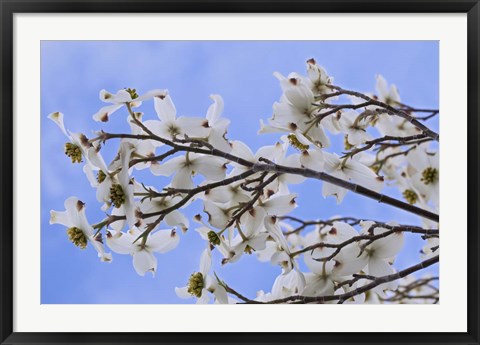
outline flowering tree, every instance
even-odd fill
[[[102,262],[112,262],[112,252],[132,256],[133,267],[140,276],[156,272],[157,254],[175,250],[182,236],[196,236],[188,231],[191,222],[182,211],[193,202],[202,202],[204,214],[195,215],[193,221],[199,224],[196,230],[205,244],[198,270],[176,292],[180,298],[196,298],[199,303],[438,303],[439,295],[435,275],[416,279],[411,274],[439,262],[438,202],[439,196],[438,134],[425,125],[425,121],[437,115],[437,109],[419,109],[402,103],[395,85],[389,86],[383,76],[376,76],[376,94],[364,94],[337,86],[323,68],[310,58],[307,62],[307,77],[293,72],[287,77],[275,72],[283,93],[273,107],[273,116],[265,122],[261,120],[259,133],[279,133],[279,142],[260,148],[255,154],[246,143],[226,138],[230,120],[222,117],[223,101],[220,95],[212,95],[212,103],[204,118],[179,116],[167,90],[155,90],[139,95],[135,89],[122,89],[116,93],[100,90],[100,99],[106,103],[92,118],[103,123],[121,109],[126,110],[131,133],[112,133],[107,130],[96,131],[93,139],[65,129],[63,113],[56,112],[49,115],[66,136],[65,153],[73,162],[81,165],[107,216],[92,225],[87,219],[84,203],[74,196],[65,200],[65,211],[51,211],[50,223],[64,225],[71,243],[83,249],[92,244]],[[322,180],[322,197],[334,197],[339,205],[347,193],[355,193],[418,216],[422,226],[338,216],[327,219],[304,220],[294,216],[297,195],[290,192],[289,185],[302,183],[307,179]],[[235,264],[244,255],[256,255],[259,261],[269,261],[283,269],[269,292],[259,291],[256,296],[246,297],[211,270],[213,250],[221,252],[223,266]],[[405,232],[416,234],[425,242],[417,264],[398,271],[392,266],[396,256],[403,250]],[[153,175],[171,177],[166,185],[148,186],[135,178],[134,171],[148,169]],[[102,157],[102,147],[116,138],[120,139],[118,154],[108,165]],[[344,137],[344,152],[329,152],[331,135]],[[403,200],[381,193],[386,184],[398,189]],[[158,119],[145,121],[140,106],[150,113],[152,103]],[[308,271],[301,271],[299,260],[304,261]]]

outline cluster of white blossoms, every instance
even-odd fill
[[[262,120],[259,133],[280,133],[279,141],[254,152],[246,143],[226,138],[230,120],[222,117],[223,101],[220,95],[211,95],[212,103],[204,117],[179,116],[168,90],[155,90],[139,95],[135,89],[123,89],[114,94],[102,89],[99,99],[109,104],[94,114],[93,120],[106,123],[115,111],[125,108],[130,129],[129,133],[110,133],[102,129],[92,138],[65,130],[62,113],[56,112],[49,115],[66,136],[65,153],[73,163],[83,163],[83,169],[107,217],[94,224],[87,222],[84,203],[72,196],[65,201],[65,211],[51,211],[51,224],[65,225],[70,242],[83,249],[91,242],[102,261],[112,262],[111,252],[132,256],[134,270],[142,276],[157,269],[157,255],[176,249],[182,236],[194,236],[189,230],[190,221],[182,211],[193,202],[203,202],[203,214],[195,216],[196,230],[205,244],[198,271],[186,276],[186,286],[175,290],[180,298],[196,298],[198,303],[260,303],[303,302],[332,303],[403,302],[409,295],[399,289],[416,281],[399,281],[405,274],[396,271],[392,264],[404,245],[404,232],[416,234],[426,241],[421,253],[422,268],[438,261],[438,202],[439,192],[438,135],[424,125],[417,112],[429,112],[431,118],[439,112],[434,110],[418,110],[402,103],[395,85],[389,87],[383,76],[377,76],[376,95],[363,94],[333,86],[333,78],[311,58],[307,63],[307,77],[293,72],[287,77],[275,72],[283,93],[273,107],[273,115],[265,124]],[[289,190],[291,185],[301,183],[310,178],[323,180],[322,193],[324,197],[333,196],[339,205],[349,190],[420,216],[422,227],[335,216],[328,220],[303,221],[290,215],[297,206],[297,195]],[[216,249],[221,255],[221,265],[235,264],[245,255],[254,255],[262,262],[268,262],[282,269],[269,292],[260,291],[250,300],[234,290],[212,270],[212,252]],[[154,176],[169,177],[165,185],[147,185],[135,179],[135,170],[149,169]],[[102,147],[115,137],[120,139],[118,153],[108,165],[102,156]],[[424,279],[426,283],[407,290],[409,294],[435,288],[431,279]],[[340,135],[344,145],[343,152],[331,152],[332,139]],[[154,110],[156,117],[146,120],[144,114],[136,111],[143,104],[148,115]],[[398,198],[381,194],[388,186]]]

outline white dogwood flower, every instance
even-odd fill
[[[173,207],[177,204],[182,200],[181,196],[176,195],[174,196],[167,196],[159,197],[148,199],[143,200],[139,205],[139,209],[141,213],[153,213],[162,211]],[[188,229],[189,225],[189,221],[187,217],[178,209],[173,209],[166,214],[164,218],[165,223],[170,226],[175,227],[179,227],[185,233]],[[139,219],[137,222],[137,226],[140,228],[145,225],[149,223],[148,219]],[[149,186],[148,188],[155,192],[157,192],[154,187]],[[182,207],[188,206],[188,203]]]
[[[67,138],[68,138],[69,142],[65,144],[65,154],[71,159],[72,163],[82,163],[84,158],[88,162],[90,163],[89,156],[96,155],[100,155],[96,147],[94,147],[88,140],[85,135],[79,133],[75,133],[71,132],[65,128],[64,123],[64,114],[60,112],[55,112],[48,115],[48,118],[52,120],[61,130]],[[94,164],[91,165],[95,166]]]
[[[323,151],[324,163],[324,171],[333,176],[346,181],[350,181],[377,192],[380,192],[383,187],[383,178],[376,175],[370,168],[359,162],[357,157],[341,159],[336,153],[331,154]],[[324,181],[323,186],[323,196],[335,195],[338,204],[341,202],[348,191],[344,188]]]
[[[296,269],[293,269],[289,271],[284,271],[276,278],[272,287],[270,299],[277,299],[295,295],[302,295],[305,287],[306,282],[305,277],[303,273]]]
[[[186,298],[197,297],[197,304],[207,304],[210,300],[210,292],[214,295],[216,301],[223,304],[228,304],[227,294],[225,290],[214,278],[209,275],[211,268],[212,261],[210,248],[206,248],[202,253],[200,263],[199,271],[192,274],[189,279],[187,286],[180,288],[176,287],[175,290],[176,294],[181,298]]]
[[[313,144],[320,147],[328,147],[330,144],[330,140],[325,134],[321,125],[310,123],[318,108],[314,104],[315,100],[311,88],[311,84],[309,80],[296,74],[292,74],[287,78],[275,71],[274,75],[279,79],[283,94],[279,102],[274,103],[273,108],[273,116],[268,121],[268,125],[265,125],[261,119],[261,128],[259,133],[286,132],[293,134],[303,145]]]
[[[379,239],[366,246],[362,255],[358,259],[363,259],[368,264],[364,269],[366,274],[377,277],[385,276],[395,273],[395,271],[390,262],[392,261],[402,248],[404,243],[404,239],[403,232],[396,232],[391,235]],[[377,286],[372,290],[382,297],[385,297],[384,290],[394,290],[398,285],[398,281],[393,281]],[[365,221],[360,223],[363,229],[361,234],[366,234],[369,229],[375,224],[371,221]],[[373,229],[372,234],[374,235],[378,235],[388,231],[388,229],[378,226]],[[366,244],[368,240],[360,241],[361,246]]]
[[[180,239],[175,229],[159,230],[149,234],[144,244],[143,238],[137,239],[143,233],[136,228],[133,228],[126,232],[107,231],[106,242],[110,249],[114,252],[120,254],[128,254],[133,256],[133,265],[135,270],[140,276],[144,276],[148,271],[155,275],[157,267],[157,259],[153,253],[166,253],[176,248]]]
[[[381,75],[376,75],[376,90],[378,94],[378,99],[383,102],[389,105],[394,106],[398,105],[398,102],[400,102],[400,97],[396,85],[391,84],[389,89],[386,79]]]
[[[407,158],[411,172],[412,184],[427,201],[429,200],[436,206],[438,206],[439,198],[439,184],[440,180],[439,171],[439,157],[438,152],[429,149],[428,143],[420,145],[415,149],[409,152]]]
[[[345,247],[329,261],[321,261],[318,259],[328,258],[334,254],[337,249],[326,246],[320,246],[309,252],[304,253],[304,260],[307,266],[311,270],[311,274],[306,275],[307,283],[305,289],[305,293],[310,296],[315,296],[332,295],[334,292],[334,283],[342,280],[342,278],[361,271],[368,263],[363,258],[359,258],[360,248],[357,243],[353,242]],[[358,235],[357,231],[348,224],[341,222],[334,222],[332,226],[327,227],[321,242],[331,244],[340,244]]]
[[[218,203],[228,203],[237,204],[247,202],[251,199],[250,198],[249,193],[241,188],[242,181],[230,184],[226,186],[220,186],[206,191],[200,197],[207,201]],[[236,172],[233,171],[226,175],[226,179],[236,176]],[[201,185],[208,183],[204,181]]]
[[[165,162],[154,164],[151,165],[151,170],[154,175],[161,176],[170,176],[174,174],[171,185],[173,188],[188,189],[193,188],[194,184],[192,178],[194,175],[198,173],[213,181],[218,181],[224,179],[226,174],[226,161],[222,158],[200,154],[187,152],[185,155],[175,157]]]
[[[213,94],[209,96],[214,102],[208,109],[207,113],[206,118],[211,129],[208,138],[209,143],[218,149],[225,152],[228,152],[232,149],[228,141],[225,137],[227,132],[228,125],[230,124],[230,120],[221,117],[224,108],[224,104],[223,99],[220,95]]]
[[[76,197],[69,197],[64,204],[66,211],[58,211],[50,210],[50,224],[60,224],[67,227],[67,234],[71,242],[82,249],[85,249],[90,242],[97,252],[101,261],[110,262],[112,258],[110,253],[105,253],[101,234],[95,235],[94,229],[89,223],[86,217],[85,210],[85,204]]]
[[[325,86],[333,83],[333,77],[330,77],[327,72],[322,66],[318,65],[315,59],[311,58],[311,59],[307,60],[307,74],[312,84],[312,91],[317,95],[325,94],[331,91],[329,87]]]
[[[150,91],[140,96],[137,93],[135,89],[122,89],[118,91],[114,94],[109,92],[104,89],[100,91],[99,96],[100,100],[106,103],[110,103],[110,105],[101,108],[98,112],[93,115],[93,119],[96,121],[106,122],[109,120],[109,116],[128,103],[130,104],[132,108],[140,106],[142,101],[144,101],[156,97],[160,98],[164,97],[168,94],[168,90],[158,90],[158,89]]]
[[[256,207],[247,212],[244,213],[240,219],[240,223],[237,227],[239,234],[232,240],[231,249],[234,255],[227,259],[231,263],[238,261],[244,253],[251,254],[253,252],[260,251],[266,248],[266,240],[269,235],[265,230],[264,221],[266,213],[262,208]]]
[[[181,116],[177,118],[177,113],[176,108],[168,92],[164,97],[154,97],[154,104],[155,110],[160,121],[156,120],[149,120],[144,122],[144,125],[161,138],[171,140],[177,138],[181,138],[185,136],[197,138],[197,137],[204,138],[208,137],[210,130],[208,120],[197,117],[191,117]],[[161,145],[158,142],[157,145]]]
[[[369,124],[365,118],[361,118],[361,115],[353,110],[342,113],[338,118],[334,116],[334,119],[338,119],[339,125],[343,132],[347,137],[346,139],[350,145],[355,146],[365,143],[365,142],[374,139],[366,130]]]

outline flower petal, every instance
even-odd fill
[[[266,212],[270,215],[282,216],[289,213],[298,206],[297,205],[294,199],[298,196],[295,194],[288,195],[284,195],[278,196],[271,198],[265,202],[262,206]]]
[[[106,239],[106,243],[109,248],[114,252],[120,254],[132,254],[136,252],[136,246],[132,243],[136,240],[130,233],[116,232],[111,233],[107,233]]]
[[[69,137],[64,125],[64,119],[63,121],[64,115],[64,114],[60,112],[55,112],[48,115],[48,118],[55,122],[65,135],[65,136]]]
[[[383,189],[383,179],[379,177],[369,168],[356,160],[350,159],[346,164],[343,170],[345,174],[351,178],[354,182],[374,191],[379,192]]]
[[[395,257],[400,251],[403,247],[404,243],[404,238],[403,233],[399,232],[380,239],[375,241],[369,246],[373,251],[372,255],[376,258],[383,259],[387,259]],[[381,228],[381,231],[377,228],[375,232],[375,236],[376,235],[389,230]]]
[[[321,150],[311,149],[312,150],[304,151],[300,156],[300,161],[303,166],[309,169],[311,169],[317,171],[323,171],[324,167],[324,156],[322,151]]]
[[[188,291],[188,287],[186,286],[184,287],[180,287],[182,288],[175,287],[175,292],[177,296],[183,299],[191,298],[193,297]]]
[[[174,122],[176,118],[176,109],[170,96],[171,95],[167,95],[154,98],[154,104],[155,110],[160,120],[167,122]],[[168,92],[166,89],[165,91],[167,94]]]
[[[222,114],[224,107],[224,103],[222,97],[219,95],[213,94],[209,97],[215,102],[208,108],[206,117],[208,121],[210,124],[214,124]]]
[[[148,237],[147,241],[147,245],[149,249],[155,252],[161,253],[165,253],[172,250],[177,247],[180,239],[178,235],[175,230],[159,230],[154,233]]]
[[[140,276],[144,276],[146,272],[151,271],[154,276],[157,266],[157,259],[153,254],[146,250],[142,250],[137,252],[133,256],[133,265],[136,271]]]
[[[181,134],[183,135],[185,134],[190,137],[200,137],[205,138],[209,135],[210,131],[207,120],[197,117],[192,117],[180,116],[176,121],[176,123],[181,130]]]
[[[221,180],[225,178],[226,174],[225,160],[216,157],[204,156],[196,156],[193,161],[193,169],[197,171],[204,176],[210,180],[215,181]]]
[[[149,91],[142,95],[141,95],[135,99],[135,102],[143,101],[148,100],[154,97],[156,98],[160,98],[165,97],[168,95],[168,90],[156,89]]]
[[[112,105],[106,106],[101,108],[98,112],[93,115],[93,119],[98,122],[108,122],[109,118],[109,116],[119,109],[124,105],[122,104],[114,104]]]
[[[195,186],[194,185],[192,178],[191,170],[186,168],[179,169],[172,180],[172,186],[173,188],[186,189],[191,189]]]
[[[204,279],[206,278],[210,270],[212,261],[211,254],[211,252],[209,248],[207,248],[202,252],[200,260],[200,272],[203,275]]]
[[[159,176],[170,176],[176,171],[182,168],[186,161],[186,160],[185,156],[179,156],[171,159],[165,162],[159,162],[156,164],[152,164],[151,166],[151,170],[154,175]]]
[[[170,226],[180,226],[184,232],[188,229],[189,225],[189,221],[181,212],[177,210],[173,210],[173,211],[166,215],[165,218],[165,222]]]

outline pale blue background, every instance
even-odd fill
[[[388,81],[397,85],[404,102],[419,107],[438,108],[438,42],[430,41],[264,41],[170,41],[166,42],[144,41],[45,41],[41,43],[42,141],[42,185],[41,302],[45,304],[56,303],[192,303],[195,299],[183,300],[176,297],[174,286],[185,286],[190,274],[198,269],[199,256],[205,244],[194,230],[196,224],[192,222],[190,231],[182,237],[177,249],[165,255],[158,255],[158,273],[154,279],[150,274],[140,278],[134,271],[129,255],[115,255],[112,264],[100,263],[92,247],[82,251],[68,242],[64,226],[48,224],[50,209],[63,210],[64,200],[73,195],[86,202],[88,220],[94,224],[104,216],[80,165],[72,165],[63,152],[65,137],[47,115],[54,111],[64,112],[66,127],[75,132],[82,132],[92,138],[92,130],[106,128],[112,132],[128,131],[125,109],[114,114],[107,125],[94,122],[91,116],[103,105],[98,98],[98,91],[104,88],[112,92],[125,87],[136,88],[140,93],[156,88],[168,88],[180,115],[204,116],[211,102],[209,95],[213,93],[221,94],[225,102],[224,116],[232,120],[228,138],[245,141],[254,149],[275,142],[280,135],[256,135],[260,120],[271,117],[272,105],[281,95],[279,84],[272,74],[276,70],[286,75],[293,71],[305,74],[305,61],[313,56],[335,79],[335,84],[367,93],[374,90],[376,74],[382,74]],[[299,205],[293,214],[306,218],[328,218],[337,214],[403,223],[418,223],[418,219],[406,213],[350,193],[339,207],[332,198],[322,199],[320,181],[309,181],[291,189],[301,195],[297,200]],[[218,257],[214,256],[217,274],[233,287],[247,296],[254,297],[257,290],[269,291],[280,269],[267,263],[261,263],[245,254],[239,263],[220,267]],[[394,265],[400,269],[418,262],[421,244],[414,235],[406,235],[406,247]],[[104,156],[109,160],[117,143],[104,147]],[[154,118],[153,105],[147,102],[143,109],[149,118]],[[150,174],[135,173],[148,184],[155,184]],[[198,201],[186,212],[191,216],[201,211]],[[342,138],[338,137],[332,149],[338,151]],[[434,129],[438,129],[438,118],[428,122]],[[399,195],[387,190],[392,195]]]

